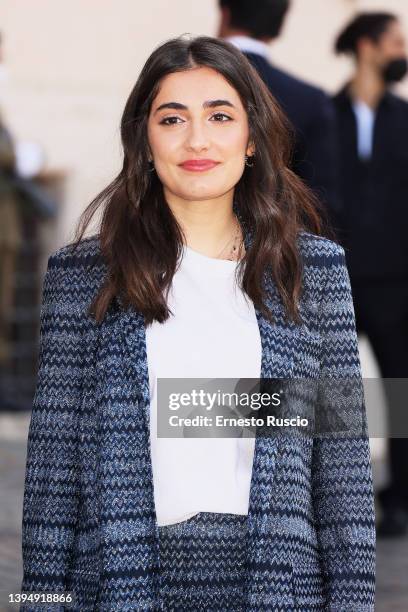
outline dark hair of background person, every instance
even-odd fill
[[[284,19],[290,5],[290,0],[256,0],[256,2],[249,0],[219,0],[219,6],[222,8],[227,7],[230,11],[231,19],[230,26],[243,29],[256,38],[276,38],[280,33]]]
[[[398,21],[397,16],[391,13],[385,12],[371,12],[369,13],[360,13],[348,24],[338,36],[335,42],[335,51],[337,54],[346,53],[357,55],[357,44],[359,39],[363,37],[369,38],[376,44],[387,29],[391,22]]]
[[[163,294],[169,290],[183,246],[183,233],[164,197],[163,186],[156,172],[149,172],[147,124],[152,103],[158,92],[161,80],[167,75],[200,66],[209,67],[221,74],[238,93],[248,116],[249,139],[256,147],[253,167],[246,167],[234,191],[234,199],[241,221],[251,232],[253,241],[237,267],[240,286],[270,321],[273,317],[265,304],[263,274],[271,270],[287,316],[300,323],[297,301],[301,293],[302,279],[302,262],[297,243],[298,231],[303,230],[321,235],[325,229],[330,235],[332,230],[322,205],[298,176],[288,168],[292,151],[289,121],[256,71],[242,53],[231,43],[212,37],[200,36],[189,40],[178,37],[167,41],[154,50],[146,62],[126,103],[121,122],[121,135],[124,152],[123,167],[116,178],[88,205],[81,215],[75,232],[76,248],[97,209],[104,205],[99,237],[101,254],[108,266],[109,273],[104,284],[90,306],[88,313],[101,323],[112,300],[118,295],[126,308],[131,304],[144,316],[147,325],[153,321],[164,322],[171,314]]]

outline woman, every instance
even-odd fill
[[[121,124],[125,158],[121,173],[86,209],[75,247],[65,246],[50,257],[45,280],[39,377],[30,426],[23,519],[24,590],[73,591],[77,610],[305,610],[373,610],[375,554],[374,510],[369,446],[366,434],[336,439],[287,435],[241,438],[184,440],[185,446],[156,436],[153,428],[158,378],[260,378],[264,380],[351,376],[361,391],[361,376],[351,294],[343,249],[322,233],[313,197],[287,166],[290,153],[287,123],[276,102],[241,52],[228,43],[208,37],[170,40],[151,53],[127,102]],[[82,240],[84,230],[101,203],[105,206],[99,234]],[[323,385],[318,396],[326,402]]]

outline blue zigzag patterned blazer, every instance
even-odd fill
[[[44,282],[38,379],[29,431],[23,513],[23,591],[44,591],[73,590],[77,601],[74,611],[161,610],[158,534],[155,512],[149,437],[149,391],[144,318],[132,308],[125,310],[120,300],[115,300],[100,326],[85,311],[104,280],[106,268],[100,256],[98,235],[84,239],[74,254],[67,244],[50,257]],[[315,611],[364,612],[374,611],[375,571],[375,537],[374,502],[369,442],[366,435],[340,438],[280,436],[256,438],[249,504],[245,611],[250,612],[311,612]],[[273,281],[267,278],[268,302],[274,317],[273,325],[256,309],[262,343],[261,378],[322,377],[355,377],[362,386],[352,295],[343,248],[326,238],[303,232],[298,237],[304,265],[301,326],[287,322]],[[248,233],[245,237],[247,248],[251,241]],[[63,605],[48,608],[63,611]],[[27,603],[20,610],[31,610]]]

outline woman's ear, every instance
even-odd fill
[[[255,145],[252,143],[250,143],[247,148],[247,149],[246,153],[248,157],[251,157],[255,155]]]

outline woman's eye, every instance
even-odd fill
[[[160,123],[161,124],[168,125],[172,125],[176,124],[176,121],[173,120],[181,119],[179,117],[175,116],[170,116],[172,117],[167,117],[161,120]],[[170,123],[167,123],[168,122]]]
[[[221,113],[215,113],[213,116],[212,114],[212,118],[217,117],[223,117],[227,119],[228,120],[233,120],[227,114],[223,113],[219,112]],[[220,122],[224,122],[224,120],[220,120]]]

